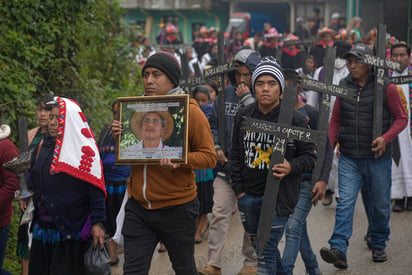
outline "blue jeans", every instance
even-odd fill
[[[365,200],[365,205],[368,210],[369,230],[371,236],[372,248],[385,248],[390,232],[389,222],[390,216],[391,167],[391,158],[387,157],[376,159],[354,159],[341,155],[339,161],[339,200],[337,204],[334,231],[332,236],[329,241],[331,248],[337,248],[346,254],[350,238],[352,234],[354,209],[359,192],[363,188],[366,192]]]
[[[0,275],[11,275],[11,273],[6,270],[2,268],[5,254],[7,243],[9,231],[9,226],[5,226],[0,228]]]
[[[283,266],[278,248],[278,244],[283,234],[286,221],[287,223],[288,216],[279,216],[275,213],[272,224],[271,236],[260,257],[258,256],[257,274],[262,275],[269,275],[284,274]],[[241,220],[245,230],[250,236],[252,245],[254,246],[257,254],[259,253],[257,249],[259,244],[256,243],[256,238],[262,204],[263,202],[263,196],[257,196],[246,194],[238,200],[238,208]]]
[[[282,261],[287,274],[292,275],[298,252],[300,251],[302,259],[305,264],[306,269],[312,269],[318,267],[318,263],[315,255],[312,249],[307,230],[306,219],[311,209],[312,203],[312,181],[304,180],[301,185],[298,202],[295,208],[294,213],[290,215],[286,225],[285,237],[286,237]]]

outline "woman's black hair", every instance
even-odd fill
[[[195,87],[192,92],[192,97],[194,98],[196,94],[201,93],[205,94],[207,95],[209,100],[211,99],[210,90],[206,85],[199,85]]]
[[[38,105],[39,105],[43,108],[49,111],[56,107],[58,103],[54,99],[55,96],[52,94],[43,94],[38,100]]]
[[[207,85],[211,86],[211,87],[216,93],[217,96],[218,94],[218,88],[216,82],[211,79],[207,79],[206,82]]]

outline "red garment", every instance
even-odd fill
[[[296,50],[292,51],[287,48],[281,48],[283,49],[281,50],[290,56],[295,56],[301,51],[298,49],[294,49]]]
[[[263,41],[262,44],[266,46],[271,48],[275,48],[279,46],[279,43],[277,42],[274,44],[272,44],[266,41]]]
[[[12,201],[15,195],[15,191],[19,189],[19,186],[17,177],[14,173],[10,172],[3,167],[3,164],[11,160],[15,157],[18,157],[19,155],[17,147],[12,143],[8,137],[0,140],[0,227],[8,226],[11,222],[12,208]]]

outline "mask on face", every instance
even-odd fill
[[[201,105],[199,106],[200,108],[206,116],[207,117],[209,117],[211,115],[213,104],[209,103],[211,104]]]
[[[340,70],[344,68],[345,65],[346,67],[346,60],[344,59],[336,58],[335,61],[335,69]]]

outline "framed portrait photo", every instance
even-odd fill
[[[132,97],[124,97],[118,98],[118,107],[119,119],[122,124],[122,133],[116,138],[116,164],[158,164],[162,158],[170,158],[173,162],[180,163],[187,163],[187,158],[189,95],[183,95],[146,96]]]

